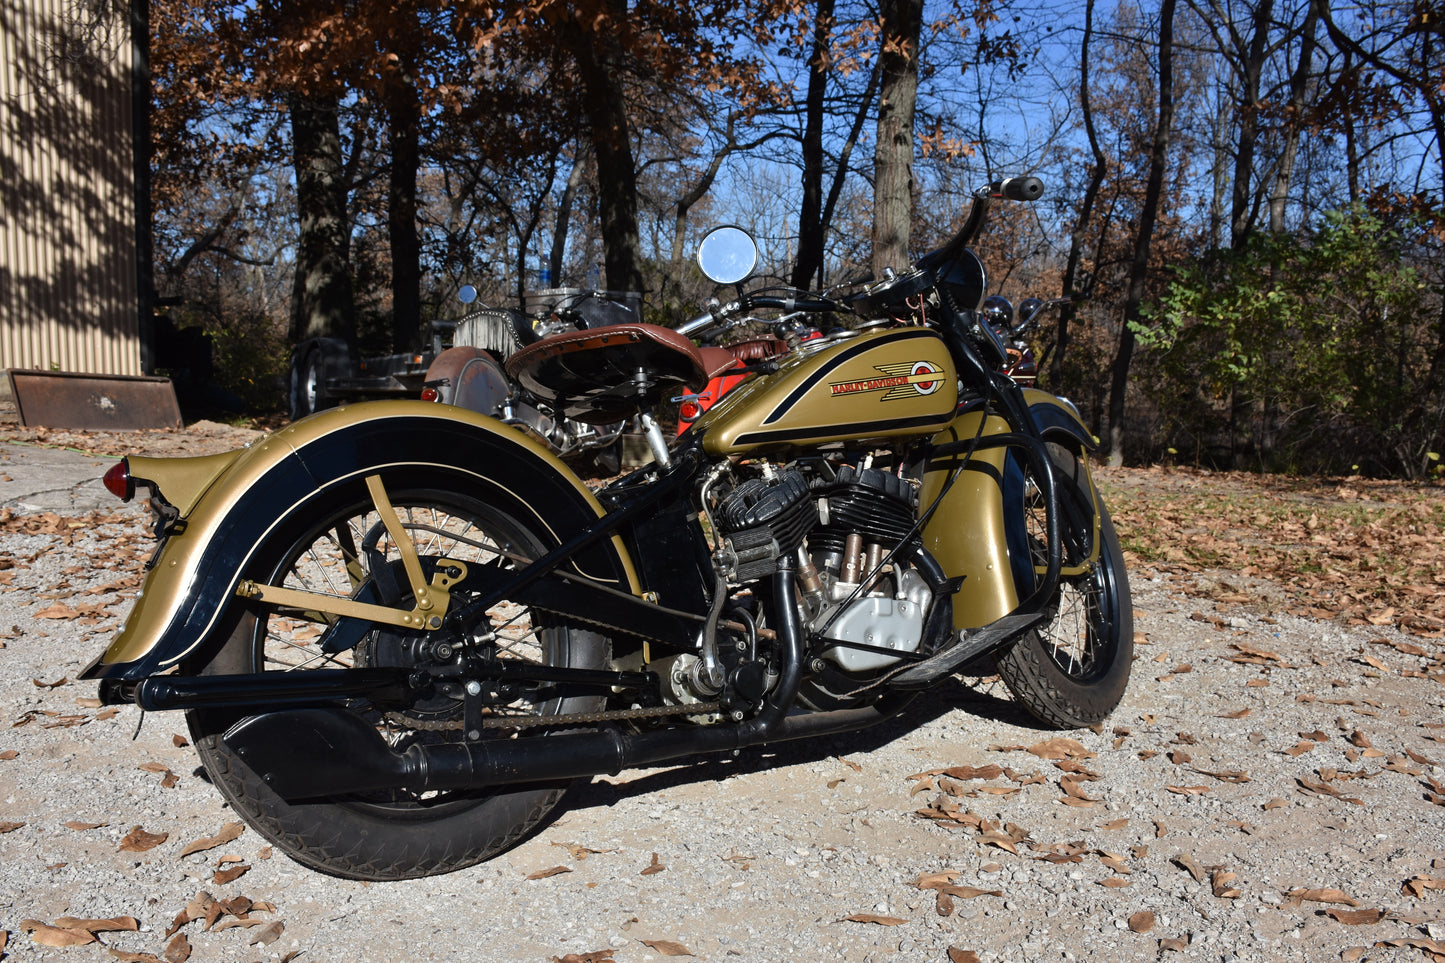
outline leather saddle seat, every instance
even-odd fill
[[[528,391],[549,403],[563,416],[594,424],[614,423],[658,402],[667,391],[681,385],[695,391],[702,389],[713,376],[739,363],[732,353],[722,348],[700,347],[672,329],[644,323],[627,323],[561,333],[523,347],[505,361],[506,374]]]

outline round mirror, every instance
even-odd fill
[[[751,276],[757,264],[758,252],[756,244],[751,236],[739,227],[724,226],[713,229],[706,234],[699,246],[697,256],[698,265],[706,277],[718,284],[738,284]]]
[[[469,284],[462,286],[459,290],[457,295],[460,301],[464,304],[471,304],[477,299],[478,295],[477,289],[473,286]]]

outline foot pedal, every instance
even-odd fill
[[[1014,639],[1043,620],[1045,613],[1030,613],[1009,615],[990,624],[962,639],[956,644],[892,677],[889,684],[894,688],[920,688],[931,684],[976,656]]]

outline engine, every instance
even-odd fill
[[[733,584],[744,585],[774,574],[778,558],[791,555],[798,559],[798,583],[810,632],[831,644],[814,653],[814,670],[825,676],[830,668],[850,674],[876,672],[899,662],[899,653],[917,653],[923,639],[925,618],[934,594],[916,568],[899,559],[888,560],[889,553],[909,537],[917,517],[917,488],[910,482],[886,471],[844,465],[829,479],[795,468],[766,467],[762,475],[739,483],[719,499],[714,517],[720,538],[722,567]]]

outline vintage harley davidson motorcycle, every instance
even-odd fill
[[[1129,587],[1118,539],[1088,470],[1095,441],[1069,403],[1002,375],[1007,349],[980,319],[985,271],[968,247],[994,198],[1035,199],[1044,189],[1035,178],[1011,178],[977,194],[959,234],[915,265],[839,297],[745,290],[757,249],[741,230],[721,228],[702,242],[698,261],[710,278],[739,292],[676,330],[631,322],[563,333],[530,344],[507,359],[508,374],[566,416],[608,424],[635,414],[646,427],[654,462],[595,493],[526,433],[469,410],[417,400],[369,402],[319,412],[234,453],[183,459],[128,458],[106,474],[108,488],[125,498],[146,487],[159,543],[135,606],[111,646],[86,671],[107,703],[184,710],[209,778],[256,831],[303,864],[341,876],[384,881],[453,871],[498,854],[545,820],[572,779],[863,727],[900,713],[919,691],[988,656],[1017,699],[1050,727],[1093,725],[1115,708],[1129,678],[1133,632]],[[663,431],[654,412],[737,359],[689,339],[769,311],[850,317],[852,326],[762,361],[678,437]]]

